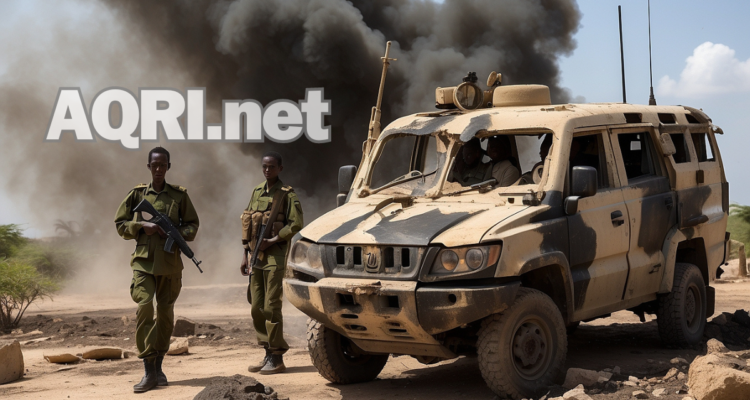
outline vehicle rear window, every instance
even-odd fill
[[[675,147],[676,152],[673,157],[675,163],[681,163],[690,162],[690,156],[685,137],[684,133],[679,133],[675,134],[669,134]]]
[[[697,156],[699,162],[715,161],[714,153],[709,139],[707,133],[693,133],[691,134],[695,150],[696,150]]]

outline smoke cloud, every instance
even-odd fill
[[[151,178],[145,167],[149,145],[138,151],[126,151],[117,142],[76,143],[70,136],[57,143],[42,142],[58,86],[81,86],[87,105],[99,90],[115,85],[137,92],[137,87],[207,87],[208,122],[220,122],[221,99],[255,99],[265,104],[277,99],[302,100],[306,88],[322,87],[333,108],[325,123],[332,127],[332,142],[316,145],[303,139],[289,144],[189,144],[161,143],[171,151],[173,167],[166,180],[186,186],[201,218],[201,228],[193,248],[207,270],[202,277],[186,263],[186,280],[191,283],[241,281],[237,271],[240,256],[239,219],[254,186],[262,181],[258,159],[264,151],[276,150],[284,155],[283,182],[294,186],[301,199],[308,222],[334,207],[338,166],[359,163],[362,143],[366,138],[370,110],[376,100],[386,39],[393,41],[391,57],[397,58],[389,70],[383,103],[383,125],[404,114],[433,109],[435,87],[456,85],[468,71],[476,71],[481,78],[493,70],[503,73],[505,84],[541,83],[550,86],[553,102],[567,102],[569,93],[559,85],[558,58],[573,51],[581,14],[573,0],[498,1],[488,0],[447,0],[442,4],[417,0],[350,1],[338,0],[203,0],[187,2],[113,1],[82,3],[64,16],[57,10],[41,10],[47,24],[40,26],[37,15],[13,21],[14,41],[0,42],[0,47],[11,61],[0,77],[0,111],[2,183],[8,195],[27,206],[32,218],[39,226],[51,226],[55,219],[89,221],[98,234],[92,245],[100,256],[88,275],[100,288],[107,279],[119,286],[130,271],[127,264],[132,245],[117,238],[112,220],[116,207],[132,187]]]

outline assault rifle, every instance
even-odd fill
[[[149,201],[144,199],[132,210],[135,212],[145,212],[151,215],[152,217],[148,222],[158,225],[168,236],[163,250],[171,254],[173,253],[172,247],[176,243],[183,254],[192,260],[201,273],[203,272],[199,265],[203,262],[196,260],[193,252],[177,229],[169,218],[169,217],[157,211]]]

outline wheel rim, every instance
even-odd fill
[[[553,348],[551,331],[545,322],[535,317],[528,317],[520,322],[515,328],[511,345],[511,354],[513,358],[513,365],[519,375],[526,380],[534,380],[540,378],[547,370],[551,362]]]
[[[699,289],[696,285],[692,284],[687,289],[685,298],[684,307],[685,322],[689,331],[693,332],[697,331],[700,326],[701,316],[701,295]]]

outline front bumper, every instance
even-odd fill
[[[520,283],[516,282],[489,286],[468,286],[464,285],[417,288],[417,282],[385,281],[369,279],[325,278],[313,283],[294,279],[284,279],[284,291],[289,301],[304,313],[353,340],[363,350],[373,352],[435,356],[450,358],[456,356],[432,336],[478,320],[490,315],[505,310],[513,301]]]

